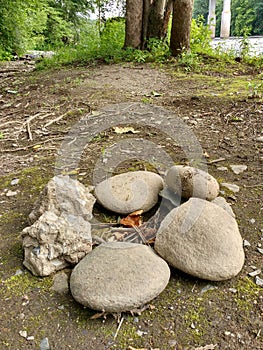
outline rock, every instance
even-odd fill
[[[16,178],[14,179],[9,183],[13,186],[14,186],[18,184],[20,180],[21,179]]]
[[[247,171],[247,165],[230,165],[230,167],[234,173],[238,175],[239,174],[245,171],[246,169]]]
[[[234,193],[235,193],[239,192],[240,188],[240,187],[234,184],[225,183],[221,183],[221,186],[226,188],[230,191]]]
[[[219,166],[218,168],[217,166],[217,170],[222,171],[228,171],[228,168],[223,166]]]
[[[263,142],[263,136],[260,136],[256,138],[256,141],[261,142]]]
[[[50,350],[50,347],[48,338],[43,338],[40,343],[40,345],[39,349],[42,350]]]
[[[69,291],[69,278],[67,274],[67,273],[63,272],[58,272],[54,277],[53,281],[53,285],[51,288],[51,289],[60,294],[67,294]]]
[[[217,197],[213,200],[211,202],[217,205],[228,212],[228,214],[229,214],[234,218],[235,218],[235,214],[232,209],[231,205],[228,203],[224,197],[218,196],[220,197]]]
[[[68,215],[64,214],[58,217],[54,212],[46,211],[32,226],[25,228],[22,232],[24,255],[24,260],[23,264],[35,275],[41,276],[45,276],[62,269],[70,264],[77,264],[92,248],[91,227],[89,222],[84,220],[81,216]]]
[[[191,197],[196,197],[209,200],[213,200],[218,195],[219,191],[219,185],[217,181],[214,177],[202,170],[187,166],[177,165],[170,168],[166,174],[165,178],[165,182],[168,187],[176,193],[187,199]]]
[[[82,216],[85,220],[89,220],[92,218],[92,214],[93,206],[96,200],[86,187],[78,181],[71,178],[68,176],[60,175],[54,177],[50,180],[37,201],[34,206],[34,208],[29,215],[29,219],[31,224],[35,222],[45,211],[50,211],[59,216],[63,213],[78,216]]]
[[[196,198],[192,198],[185,203],[171,211],[162,222],[156,236],[155,248],[159,255],[167,261],[172,266],[194,276],[204,279],[215,281],[225,280],[231,278],[239,273],[244,263],[244,253],[242,245],[242,241],[236,220],[232,217],[223,209],[213,203]]]
[[[74,269],[71,275],[70,282],[70,287],[73,297],[81,304],[96,310],[101,310],[107,312],[117,312],[128,311],[141,306],[159,295],[167,285],[170,275],[170,270],[166,262],[157,255],[150,247],[143,245],[124,242],[112,242],[102,244],[85,257]]]
[[[7,197],[12,197],[17,195],[18,193],[19,192],[15,191],[8,190],[6,194]]]
[[[122,214],[128,214],[134,211],[141,209],[144,211],[150,210],[158,201],[158,195],[163,187],[163,180],[158,174],[146,171],[136,171],[132,172],[129,172],[114,176],[99,183],[95,188],[95,195],[99,203],[109,210]]]

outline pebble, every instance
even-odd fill
[[[261,273],[261,269],[258,269],[249,273],[248,274],[249,276],[254,277],[260,274]]]
[[[256,276],[255,282],[256,284],[257,285],[261,287],[263,287],[263,279],[259,278],[261,277]]]
[[[251,246],[250,242],[246,240],[243,240],[243,246],[246,247]]]
[[[223,166],[219,166],[221,167],[217,167],[217,170],[222,171],[228,171],[228,168]]]
[[[237,294],[237,289],[233,288],[229,288],[229,291],[235,294],[236,292]]]
[[[263,136],[260,136],[256,138],[256,141],[261,142],[263,142]]]
[[[42,350],[50,350],[50,347],[48,338],[44,337],[46,338],[44,338],[41,340],[39,349]]]
[[[27,338],[27,331],[19,331],[19,335],[24,338]]]
[[[239,174],[245,171],[246,169],[247,171],[247,165],[230,165],[230,167],[234,173],[238,175]]]
[[[18,193],[19,192],[15,191],[8,190],[6,194],[7,198],[8,197],[16,196]]]
[[[250,218],[250,223],[253,224],[257,221],[253,218],[251,220]]]
[[[263,254],[263,249],[261,248],[257,248],[257,251],[262,254]]]
[[[221,183],[221,186],[226,188],[232,192],[236,193],[239,192],[240,188],[238,185],[227,183]]]
[[[19,183],[20,179],[16,178],[17,179],[13,179],[10,183],[12,186],[17,185]]]

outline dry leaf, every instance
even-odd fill
[[[131,133],[135,134],[141,132],[137,130],[136,130],[132,127],[121,127],[115,126],[117,127],[113,127],[114,132],[118,134],[122,134]]]
[[[101,317],[106,318],[107,314],[106,312],[100,312],[102,313],[97,313],[90,317],[90,319],[94,319],[103,318]]]
[[[141,215],[143,212],[143,210],[139,210],[131,213],[126,217],[122,219],[121,218],[120,224],[127,227],[132,227],[136,226],[138,227],[142,225],[142,220]]]

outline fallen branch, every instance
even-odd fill
[[[30,123],[28,121],[27,123],[27,131],[29,140],[32,141],[33,139],[30,127]]]
[[[49,122],[44,125],[44,129],[45,128],[59,121],[72,112],[71,110],[69,111],[68,111],[65,113],[54,119],[49,121]]]
[[[114,341],[116,339],[120,329],[124,320],[124,317],[122,317],[119,323],[118,327],[114,336]]]

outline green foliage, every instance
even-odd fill
[[[251,2],[251,0],[232,0],[231,13],[231,35],[234,36],[247,36],[251,34],[253,29],[253,24],[255,17],[255,10]]]
[[[211,32],[208,26],[204,24],[204,20],[203,16],[199,16],[198,19],[193,19],[191,25],[191,33],[190,44],[191,50],[197,53],[211,52]]]

